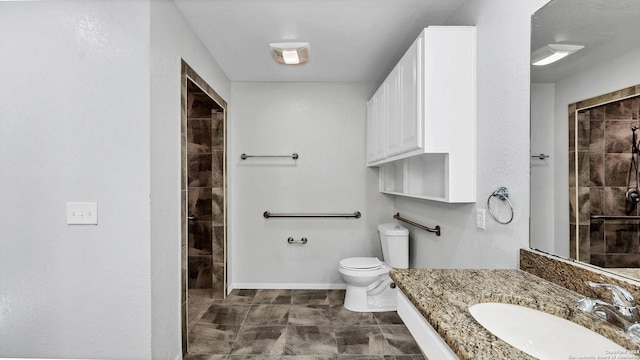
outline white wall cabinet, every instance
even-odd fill
[[[386,99],[387,95],[386,92],[387,84],[383,83],[373,96],[367,103],[367,161],[370,163],[374,163],[385,159],[386,155],[385,147],[386,131]]]
[[[368,133],[367,154],[367,165],[380,167],[380,192],[447,202],[475,202],[476,171],[475,167],[476,159],[476,72],[475,27],[447,27],[439,26],[426,28],[407,51],[367,104],[367,129]]]
[[[420,80],[422,60],[421,52],[422,48],[422,42],[416,40],[402,58],[397,65],[399,94],[398,107],[398,118],[396,125],[399,129],[398,135],[399,151],[389,155],[394,155],[404,153],[419,148],[422,141],[421,131],[422,127],[421,115],[421,108],[418,103],[421,92],[420,88],[421,84]]]

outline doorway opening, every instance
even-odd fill
[[[186,62],[182,61],[181,108],[181,156],[182,250],[182,342],[183,354],[188,353],[188,340],[192,322],[203,311],[200,299],[223,299],[227,291],[227,225],[226,112],[227,104]]]

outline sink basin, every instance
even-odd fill
[[[604,358],[611,358],[638,359],[635,352],[626,349],[607,338],[600,335],[584,327],[565,319],[540,311],[526,307],[512,304],[487,302],[473,305],[468,309],[473,317],[488,330],[502,340],[522,351],[539,359],[553,359]]]

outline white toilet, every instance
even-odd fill
[[[397,311],[397,290],[388,274],[391,268],[408,268],[409,262],[409,254],[408,229],[392,223],[378,225],[379,236],[381,241],[384,262],[375,257],[354,257],[341,260],[339,264],[339,272],[342,278],[347,283],[344,305],[346,309],[357,312],[374,312]]]

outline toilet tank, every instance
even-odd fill
[[[380,224],[378,228],[383,254],[383,259],[387,265],[396,268],[408,268],[409,264],[409,241],[408,237],[409,233],[408,229],[394,223],[388,223],[384,224]]]

